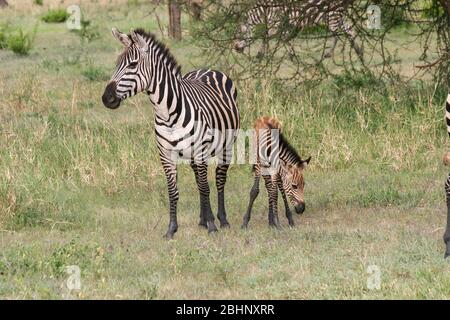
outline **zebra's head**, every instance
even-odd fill
[[[281,178],[282,182],[282,187],[285,193],[290,199],[292,204],[295,208],[296,214],[301,214],[305,211],[304,188],[305,184],[304,180],[303,171],[307,166],[312,158],[310,157],[305,160],[301,160],[299,164],[294,165],[290,164],[286,164],[282,166]]]
[[[144,37],[138,32],[131,31],[130,35],[126,35],[113,27],[112,33],[115,38],[122,43],[125,48],[123,53],[117,58],[116,69],[105,89],[102,99],[105,106],[112,109],[118,108],[123,100],[145,90],[149,85],[149,69],[147,66],[149,63],[148,54],[149,56],[149,45]]]

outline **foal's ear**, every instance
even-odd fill
[[[303,169],[306,168],[309,163],[311,159],[311,156],[305,160],[302,160],[301,162],[301,166]]]
[[[112,33],[115,38],[122,43],[125,47],[129,47],[132,43],[131,39],[125,34],[121,32],[117,29],[116,28],[112,28]]]
[[[143,36],[138,33],[137,33],[132,30],[130,33],[131,38],[133,42],[137,44],[138,48],[143,51],[146,52],[148,51],[148,45]]]

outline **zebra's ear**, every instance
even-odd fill
[[[311,159],[311,156],[305,160],[302,160],[301,162],[301,166],[303,169],[306,168],[309,163]]]
[[[117,29],[116,28],[112,28],[112,33],[114,37],[124,45],[124,46],[129,47],[132,43],[131,39],[125,34],[121,32]]]
[[[130,34],[132,41],[137,44],[139,49],[146,53],[148,52],[148,45],[144,38],[141,35],[137,33],[132,30]]]

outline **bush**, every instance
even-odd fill
[[[16,33],[10,34],[7,38],[7,45],[8,49],[12,50],[14,53],[22,55],[27,55],[31,49],[34,43],[35,36],[37,28],[35,27],[34,31],[31,33],[24,33],[22,29],[20,28]]]
[[[0,49],[4,49],[7,48],[7,27],[2,25],[0,25]]]
[[[91,65],[82,71],[82,75],[91,81],[99,81],[108,80],[108,76],[103,69]]]
[[[70,14],[64,9],[49,9],[46,14],[41,17],[41,20],[47,23],[61,23],[66,21],[70,16]]]
[[[43,5],[43,0],[34,0],[34,4],[41,6]]]
[[[83,20],[85,19],[81,20],[81,29],[79,30],[73,30],[80,38],[82,45],[85,41],[90,42],[100,37],[100,34],[99,29],[97,25],[92,24],[90,20]]]

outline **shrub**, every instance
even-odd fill
[[[85,19],[81,20],[81,29],[79,30],[72,30],[77,33],[80,38],[82,45],[86,39],[88,43],[100,37],[100,34],[98,26],[91,24],[91,20],[83,20]]]
[[[36,33],[37,28],[35,27],[34,31],[30,33],[25,33],[21,28],[15,33],[10,34],[7,38],[7,45],[8,49],[12,50],[14,53],[22,55],[27,55],[31,49],[33,45]]]
[[[96,81],[107,80],[108,78],[108,76],[103,69],[91,65],[82,71],[82,75],[91,81]]]
[[[70,14],[64,9],[49,9],[46,14],[41,17],[41,20],[47,23],[61,23],[66,21],[70,16]]]
[[[4,49],[7,48],[7,27],[3,25],[0,25],[0,49]]]

